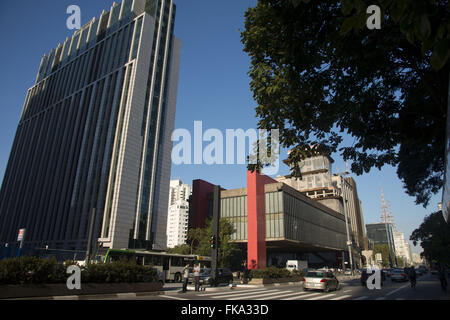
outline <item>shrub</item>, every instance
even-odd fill
[[[291,272],[288,270],[284,268],[279,268],[272,266],[273,267],[268,267],[263,269],[257,270],[253,270],[250,275],[254,278],[272,279],[287,278],[299,279],[304,275],[304,271],[295,270]]]
[[[149,266],[138,265],[134,262],[118,261],[117,262],[105,264],[92,264],[86,269],[82,271],[82,281],[92,283],[117,283],[124,282],[128,283],[139,282],[151,282],[157,280],[157,270]]]
[[[36,257],[23,257],[19,259],[18,258],[6,259],[0,261],[0,284],[33,284],[52,283],[65,281],[66,277],[65,273],[65,269],[61,267],[55,259],[40,259]]]
[[[262,278],[271,279],[286,278],[291,276],[291,274],[289,270],[283,268],[279,268],[275,267],[272,267],[274,266],[266,268],[252,271],[252,277],[255,278]]]
[[[66,263],[59,263],[54,259],[42,259],[35,257],[20,257],[22,258],[5,259],[0,261],[0,284],[20,284],[18,285],[29,284],[58,283],[65,283],[69,275],[66,272],[68,265],[76,264],[69,261]],[[85,283],[118,283],[123,282],[127,283],[140,282],[150,282],[157,281],[157,271],[153,267],[138,265],[133,262],[119,261],[114,263],[102,264],[92,264],[81,270],[81,281]]]

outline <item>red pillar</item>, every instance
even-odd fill
[[[264,185],[270,183],[276,183],[276,181],[264,175],[253,172],[247,171],[247,251],[247,263],[248,269],[260,269],[266,267],[266,237],[265,200]]]

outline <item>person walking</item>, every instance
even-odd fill
[[[411,284],[411,288],[415,289],[416,283],[416,275],[417,277],[416,272],[414,266],[412,266],[409,270],[409,280]]]
[[[194,275],[195,291],[199,291],[200,275],[200,269],[201,271],[200,265],[194,264],[194,269],[193,267]]]
[[[182,293],[185,293],[187,290],[188,281],[189,277],[190,266],[188,263],[183,270],[183,284]]]
[[[438,274],[441,285],[441,287],[442,291],[446,293],[447,291],[447,281],[445,273],[445,270],[443,266],[440,266]]]

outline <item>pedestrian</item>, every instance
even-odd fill
[[[183,284],[182,293],[185,293],[187,290],[188,281],[189,277],[190,266],[188,263],[183,270]]]
[[[412,286],[410,287],[415,289],[416,283],[416,272],[414,266],[412,266],[409,270],[409,274],[408,274],[411,285]]]
[[[193,267],[194,275],[195,291],[199,291],[200,273],[200,265],[194,264],[194,269]]]
[[[446,293],[447,291],[447,281],[445,273],[445,270],[443,266],[441,265],[439,269],[439,270],[438,274],[441,285],[441,287],[442,291]]]

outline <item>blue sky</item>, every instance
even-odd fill
[[[256,128],[257,121],[254,110],[256,105],[249,87],[250,80],[247,74],[251,60],[242,50],[239,29],[243,29],[245,9],[256,4],[256,0],[233,0],[227,1],[205,0],[178,0],[175,35],[182,40],[182,52],[175,128],[183,128],[193,131],[194,121],[202,121],[204,130],[215,127],[225,133],[226,129],[243,129]],[[27,89],[33,85],[42,55],[48,52],[74,33],[66,28],[67,6],[74,4],[81,8],[82,25],[94,17],[98,17],[103,9],[109,10],[112,0],[25,0],[21,1],[1,0],[0,5],[0,32],[2,43],[0,54],[1,67],[0,88],[1,99],[0,108],[0,181],[4,174]],[[381,212],[380,186],[384,188],[385,199],[390,202],[397,227],[404,232],[407,238],[420,224],[426,215],[437,210],[437,203],[441,201],[440,193],[433,197],[427,209],[416,205],[413,198],[404,193],[401,181],[397,177],[395,168],[385,166],[381,171],[374,169],[367,175],[353,176],[357,183],[359,196],[363,204],[365,223],[379,222]],[[245,165],[172,165],[172,178],[178,178],[189,184],[195,179],[203,179],[221,185],[227,189],[245,187],[246,171]],[[338,155],[334,155],[333,172],[342,171],[346,165]],[[288,174],[288,168],[283,165],[280,174]],[[421,248],[412,246],[412,252],[420,252]]]

